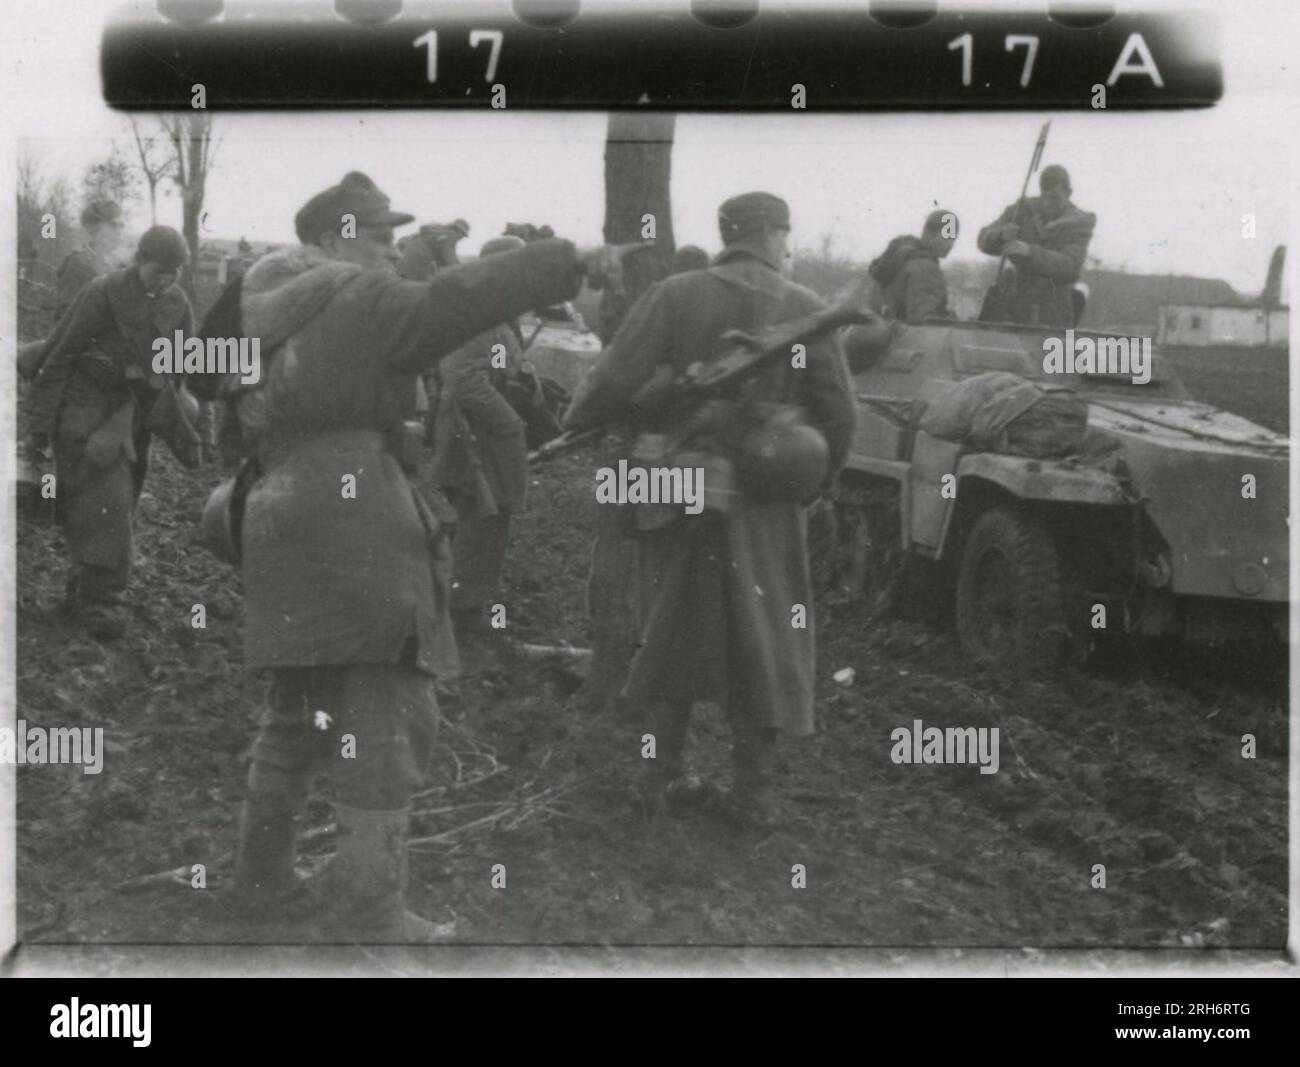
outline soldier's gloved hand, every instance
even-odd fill
[[[1000,235],[1003,242],[1008,242],[1015,241],[1019,236],[1019,225],[1011,222],[1000,226]]]
[[[1024,257],[1031,255],[1031,246],[1026,242],[1019,240],[1011,240],[1004,245],[1003,250],[1004,254],[1010,257]]]

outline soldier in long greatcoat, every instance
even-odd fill
[[[772,772],[778,734],[805,735],[813,732],[814,634],[804,502],[764,501],[745,495],[726,513],[682,514],[665,527],[636,534],[641,638],[624,694],[631,707],[645,709],[657,743],[650,790],[661,798],[691,791],[692,781],[684,772],[686,734],[693,701],[711,701],[724,706],[732,729],[735,811],[753,823],[769,824],[779,817]],[[748,193],[725,202],[718,213],[724,249],[710,268],[672,275],[643,294],[575,396],[564,423],[574,431],[628,416],[633,395],[665,364],[680,372],[696,361],[709,362],[723,351],[722,334],[733,329],[751,331],[808,315],[823,306],[815,295],[781,275],[791,223],[785,201],[766,193]],[[783,361],[768,366],[754,383],[754,400],[795,403],[825,440],[829,456],[823,488],[828,488],[847,455],[856,416],[847,370],[837,343],[829,339],[806,346],[806,367]]]

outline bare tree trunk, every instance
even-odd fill
[[[157,226],[157,188],[161,178],[173,167],[171,161],[159,155],[157,132],[145,138],[133,117],[130,124],[139,159],[139,168],[148,184],[150,209],[150,226]]]
[[[670,195],[671,157],[676,115],[649,112],[611,113],[608,121],[605,160],[606,207],[603,238],[610,245],[643,240],[648,227],[654,229],[655,253],[630,258],[626,267],[625,295],[617,298],[608,293],[602,298],[600,332],[603,341],[609,342],[630,307],[646,288],[668,275],[675,251]]]
[[[599,332],[606,344],[613,337],[631,305],[648,287],[669,274],[674,252],[670,191],[671,155],[675,121],[673,114],[645,113],[612,113],[609,118],[605,157],[606,207],[603,238],[610,245],[643,240],[648,227],[653,225],[656,252],[628,260],[624,294],[614,297],[607,290],[601,301]],[[593,635],[593,660],[581,696],[593,710],[611,712],[618,708],[618,700],[638,638],[635,611],[635,543],[622,535],[616,509],[594,504],[596,534],[587,591]]]
[[[171,175],[181,193],[182,207],[182,232],[190,251],[190,266],[183,283],[189,292],[191,299],[195,299],[199,251],[199,228],[205,193],[206,175],[211,164],[212,126],[210,114],[201,108],[191,112],[167,116],[161,120],[171,145],[173,157]]]

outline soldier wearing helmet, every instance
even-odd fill
[[[710,701],[724,706],[731,726],[734,781],[731,810],[749,824],[770,825],[780,817],[772,774],[778,735],[806,735],[813,731],[814,644],[806,537],[806,504],[832,482],[847,453],[855,417],[847,370],[834,339],[807,345],[805,359],[775,362],[744,384],[745,403],[801,412],[796,425],[776,419],[750,438],[734,459],[740,487],[725,511],[709,508],[636,533],[640,642],[623,694],[630,708],[643,712],[656,742],[655,760],[647,762],[647,792],[654,808],[696,795],[698,783],[685,773],[686,737],[693,702]],[[813,294],[783,277],[791,224],[785,200],[759,191],[731,198],[720,207],[719,226],[725,248],[710,268],[671,275],[642,295],[576,395],[564,421],[571,431],[633,416],[633,398],[651,380],[717,359],[727,330],[753,331],[808,315],[823,306]]]
[[[57,468],[57,502],[72,564],[67,582],[67,606],[95,637],[116,638],[126,629],[125,595],[133,561],[132,515],[146,475],[152,431],[162,428],[156,418],[165,409],[164,394],[175,400],[170,380],[152,370],[155,339],[193,330],[191,304],[175,282],[188,259],[188,247],[179,232],[159,225],[141,236],[133,265],[99,275],[90,282],[54,330],[28,398],[29,454],[40,452],[52,441]]]
[[[977,242],[981,252],[1005,258],[1011,266],[997,282],[1000,307],[995,316],[1003,321],[1059,327],[1071,326],[1076,315],[1070,287],[1079,279],[1096,222],[1095,214],[1083,211],[1071,202],[1072,187],[1067,169],[1055,164],[1045,167],[1040,176],[1040,196],[1008,206],[998,220],[981,230]]]

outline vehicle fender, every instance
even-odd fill
[[[1014,499],[1050,504],[1128,507],[1134,502],[1122,483],[1112,475],[1104,471],[1070,462],[981,452],[961,454],[955,463],[957,500],[943,500],[941,523],[934,545],[936,555],[944,551],[957,501],[978,482],[996,486]]]

